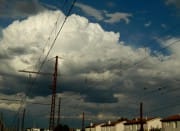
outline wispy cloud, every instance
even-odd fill
[[[115,7],[117,5],[113,2],[109,1],[108,3],[107,1],[107,6],[113,8],[111,7]]]
[[[123,13],[117,12],[116,13],[108,14],[110,13],[105,14],[107,18],[108,16],[109,18],[110,19],[105,19],[105,22],[109,23],[113,23],[120,22],[122,20],[124,20],[126,23],[127,25],[130,21],[129,17],[132,17],[132,14],[127,13]]]
[[[165,24],[161,24],[161,27],[165,29],[167,28],[167,25]]]
[[[132,14],[128,13],[118,12],[113,13],[109,13],[106,11],[98,10],[92,7],[81,3],[77,3],[76,6],[77,7],[78,7],[87,15],[91,16],[100,21],[103,21],[107,23],[116,23],[122,21],[122,20],[125,21],[125,22],[127,25],[130,21],[129,17],[132,17]]]
[[[146,23],[145,22],[144,26],[147,27],[151,26],[152,22],[150,21]]]
[[[90,16],[92,16],[96,18],[98,20],[103,20],[104,19],[103,14],[103,12],[92,7],[84,4],[78,3],[76,3],[75,6],[81,8],[83,12]]]
[[[173,5],[177,7],[178,8],[180,8],[180,0],[165,0],[165,3],[168,5]]]

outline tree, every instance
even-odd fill
[[[54,130],[55,131],[69,131],[69,127],[66,125],[62,125],[60,124],[56,126]]]

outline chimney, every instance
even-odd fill
[[[93,125],[92,121],[90,124],[91,128]]]
[[[111,123],[110,119],[108,122],[108,125],[112,124]]]

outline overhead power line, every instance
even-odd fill
[[[180,102],[180,101],[177,101],[176,102],[168,104],[169,105],[165,105],[158,107],[146,112],[147,113],[151,114],[152,113],[165,110],[172,108],[174,108],[180,106],[179,102]]]
[[[60,34],[60,33],[62,30],[67,20],[67,19],[69,16],[75,4],[76,0],[74,0],[70,8],[67,13],[63,22],[60,28],[53,41],[45,57],[42,61],[37,72],[39,72],[40,73],[42,68],[47,60],[48,57],[51,51],[54,46],[57,39]],[[37,76],[38,76],[37,74],[34,78],[34,79],[29,89],[30,90],[34,85],[37,80]],[[30,92],[29,90],[28,92]],[[49,37],[48,38],[49,40]]]
[[[62,30],[67,20],[67,19],[69,16],[75,4],[76,0],[73,0],[72,4],[67,13],[62,24],[59,29],[52,43],[51,44],[51,45],[45,57],[40,64],[40,65],[37,72],[40,73],[42,69],[42,68],[47,60],[48,57],[55,44],[57,39],[60,34],[60,33]],[[30,92],[32,90],[31,89],[34,85],[37,80],[37,76],[38,76],[37,74],[31,84],[29,89],[30,91],[27,92]],[[22,101],[21,105],[26,102],[26,97],[27,97],[26,95],[23,99],[22,97]],[[20,110],[22,108],[19,108],[19,112]],[[49,37],[48,38],[49,40]]]
[[[56,36],[55,37],[55,38],[52,43],[49,50],[48,50],[47,54],[42,63],[40,67],[40,69],[41,69],[47,59],[47,58],[49,55],[51,51],[54,46],[57,39],[60,34],[60,33],[62,30],[67,20],[67,19],[69,16],[75,4],[76,0],[74,0],[68,12],[67,11],[67,15],[66,15],[64,20]]]

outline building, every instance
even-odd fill
[[[49,129],[37,128],[27,128],[26,131],[49,131]]]
[[[100,131],[124,131],[124,122],[125,124],[127,120],[125,119],[120,119],[118,120],[113,122],[109,121],[101,126],[102,128],[102,130]]]
[[[142,120],[144,131],[155,131],[153,130],[158,131],[158,130],[160,131],[161,127],[162,127],[161,124],[161,118],[146,118]],[[125,128],[124,128],[125,130],[123,131],[138,131],[140,130],[141,120],[138,118],[130,120],[125,123],[124,122]]]
[[[90,123],[90,126],[87,126],[85,129],[85,131],[101,131],[101,126],[105,123],[96,124]]]
[[[173,115],[168,117],[161,120],[162,124],[162,131],[180,131],[180,114],[176,114],[178,115]]]
[[[111,121],[108,121],[108,122],[102,125],[101,127],[101,131],[114,131],[115,129],[115,128]]]

